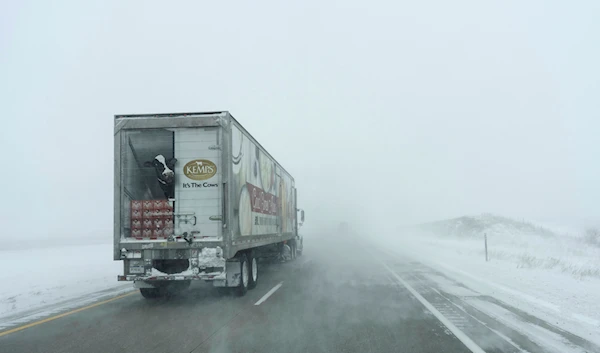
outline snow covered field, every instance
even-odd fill
[[[434,268],[483,295],[489,295],[551,324],[595,343],[600,344],[600,262],[600,247],[589,245],[580,237],[556,234],[550,230],[500,217],[485,215],[476,217],[466,217],[427,225],[419,229],[405,230],[400,234],[388,237],[380,242],[389,251],[408,256]],[[548,344],[550,335],[537,327],[526,325],[510,314],[492,306],[479,306],[473,303],[479,309],[523,332],[538,338]],[[450,293],[453,285],[442,278],[432,278]],[[489,261],[485,262],[484,233],[488,236]]]
[[[490,259],[501,260],[514,264],[519,268],[540,268],[570,274],[577,278],[590,277],[600,278],[600,247],[586,242],[582,234],[560,234],[546,228],[497,216],[486,215],[475,217],[464,217],[453,220],[439,222],[422,227],[417,239],[448,249],[453,249],[471,257],[484,258],[484,233],[488,238],[488,254]]]
[[[32,313],[41,315],[51,309],[55,309],[59,306],[63,308],[84,303],[99,298],[98,292],[108,295],[112,295],[124,291],[131,290],[131,283],[125,284],[116,280],[116,276],[122,273],[122,263],[112,260],[112,243],[102,244],[48,247],[29,249],[0,250],[0,265],[3,271],[0,275],[0,317],[4,321],[11,318]]]

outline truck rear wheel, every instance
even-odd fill
[[[250,274],[249,278],[248,287],[249,289],[253,289],[256,287],[258,278],[258,270],[257,261],[256,257],[252,256],[249,255],[250,261]]]
[[[153,299],[161,297],[163,293],[160,288],[140,288],[140,292],[143,297],[147,299]]]
[[[237,289],[237,293],[239,296],[243,296],[247,293],[250,275],[250,270],[248,260],[246,254],[242,254],[240,257],[240,274],[241,276],[239,285]]]

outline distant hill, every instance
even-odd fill
[[[417,225],[418,229],[436,234],[442,236],[475,237],[480,237],[485,233],[489,236],[539,236],[547,238],[558,236],[557,234],[549,229],[526,222],[490,214],[484,214],[477,216],[467,216]]]

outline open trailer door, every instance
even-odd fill
[[[197,239],[216,240],[222,239],[222,184],[221,151],[219,147],[221,129],[217,127],[190,128],[140,129],[123,131],[121,156],[122,170],[121,180],[122,188],[122,233],[125,238],[141,240],[183,239],[189,242]]]

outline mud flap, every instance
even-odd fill
[[[238,258],[228,259],[225,265],[226,275],[226,281],[214,281],[213,284],[216,287],[237,287],[240,285],[241,275],[241,266]]]
[[[284,244],[281,250],[280,257],[280,261],[284,262],[291,261],[292,259],[291,253],[291,249],[289,245],[288,244]]]

